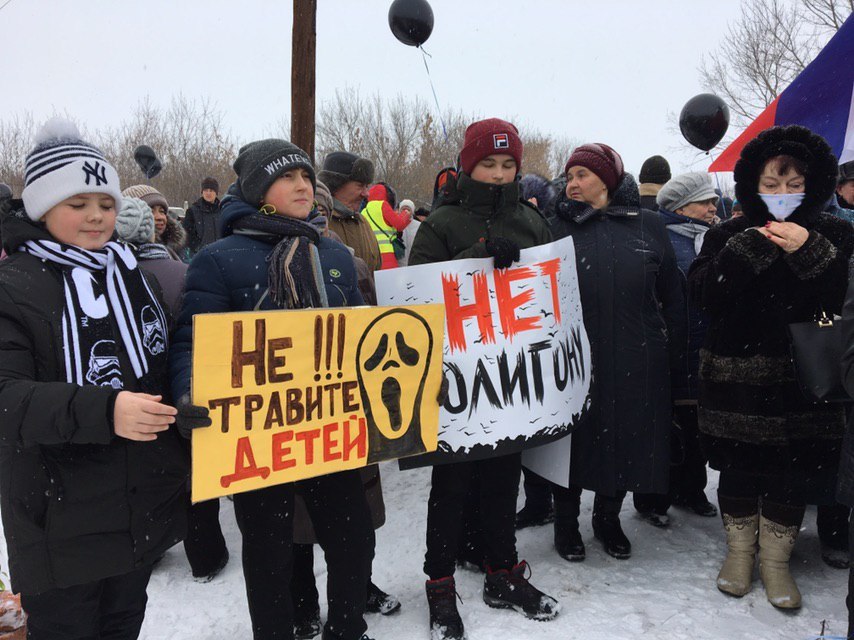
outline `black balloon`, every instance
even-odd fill
[[[146,145],[139,145],[134,152],[134,158],[144,175],[149,179],[153,178],[158,175],[162,168],[162,164],[153,149]]]
[[[431,35],[434,24],[434,18],[432,10],[427,0],[394,0],[389,10],[388,19],[391,30],[395,37],[401,42],[407,45],[417,47],[423,44]]]
[[[694,146],[704,151],[708,151],[718,144],[725,134],[728,128],[730,116],[728,107],[721,98],[713,94],[699,94],[688,101],[681,111],[679,120],[680,130],[687,141]]]

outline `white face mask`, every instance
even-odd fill
[[[766,205],[771,215],[778,221],[782,221],[788,218],[803,201],[805,193],[796,193],[794,194],[758,194]]]

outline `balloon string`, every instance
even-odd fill
[[[731,212],[727,212],[726,207],[726,203],[724,197],[724,193],[720,183],[719,176],[719,172],[715,171],[714,173],[717,186],[719,193],[720,191],[721,204],[725,215],[730,215]],[[716,159],[709,149],[705,154],[712,159],[712,163],[714,163]]]
[[[422,45],[418,45],[418,49],[421,51],[428,79],[437,109],[437,110],[445,141],[449,142],[446,125],[443,117],[434,84],[433,83],[427,60],[427,56],[432,57],[425,50]]]

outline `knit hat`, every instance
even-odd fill
[[[202,180],[201,185],[201,190],[212,189],[218,194],[219,192],[219,183],[215,178],[211,177],[207,177]]]
[[[399,206],[399,210],[406,208],[410,209],[411,215],[415,210],[415,206],[413,200],[405,199],[400,202]]]
[[[304,169],[308,172],[313,190],[316,190],[316,175],[311,161],[305,151],[288,141],[280,139],[267,139],[249,143],[241,147],[233,166],[238,178],[239,185],[246,202],[257,207],[261,205],[264,196],[271,185],[286,172],[296,169]]]
[[[126,188],[122,193],[123,196],[141,199],[151,208],[160,205],[168,212],[169,206],[167,201],[160,191],[148,185],[139,184]]]
[[[602,143],[590,143],[579,146],[573,151],[564,168],[565,175],[572,166],[583,166],[591,171],[600,178],[610,192],[614,191],[622,180],[625,172],[622,159],[618,153],[610,147]]]
[[[328,154],[325,158],[321,170],[318,174],[318,179],[325,183],[333,195],[347,182],[354,181],[369,184],[374,181],[374,166],[371,161],[348,152],[340,151]]]
[[[24,177],[25,186],[22,197],[27,215],[34,221],[39,220],[53,207],[74,195],[86,193],[103,193],[113,197],[117,211],[121,206],[121,196],[117,171],[107,162],[101,150],[83,140],[77,128],[71,121],[56,117],[47,121],[35,137],[35,146],[25,160]]]
[[[639,176],[639,183],[650,183],[662,185],[668,182],[671,178],[671,171],[668,161],[663,157],[659,155],[655,155],[644,161]]]
[[[496,118],[491,118],[473,123],[466,128],[463,145],[460,155],[460,164],[463,171],[470,175],[476,165],[487,156],[495,154],[506,154],[512,156],[517,165],[517,172],[521,170],[523,151],[523,144],[518,134],[518,130],[512,123]]]
[[[334,208],[333,198],[329,189],[324,183],[318,180],[316,183],[315,198],[316,201],[325,208],[328,213],[331,213]]]
[[[668,181],[660,190],[656,199],[657,204],[663,209],[673,212],[693,202],[701,202],[713,199],[717,200],[718,196],[712,185],[711,178],[708,173],[700,172],[694,172],[677,176]]]
[[[116,222],[116,232],[121,239],[132,244],[137,245],[150,242],[154,236],[155,228],[154,217],[148,204],[142,199],[134,197],[123,197],[122,206],[117,215]]]
[[[839,165],[839,177],[838,181],[840,185],[848,181],[854,180],[854,161],[850,161]]]

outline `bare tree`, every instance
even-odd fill
[[[463,142],[466,126],[478,117],[449,109],[439,120],[427,102],[418,97],[410,98],[401,95],[385,97],[378,94],[365,98],[353,89],[346,89],[320,106],[317,129],[318,162],[330,151],[345,150],[369,158],[375,163],[377,179],[389,183],[401,197],[408,197],[420,205],[427,205],[432,201],[434,177],[442,168],[454,165]],[[524,171],[539,173],[549,177],[559,174],[573,144],[570,140],[559,140],[521,125],[525,148]]]
[[[201,179],[207,176],[215,177],[223,186],[230,184],[234,176],[231,166],[237,150],[235,141],[225,127],[222,114],[216,104],[208,100],[195,101],[180,95],[173,97],[169,109],[155,108],[147,98],[140,102],[130,120],[116,128],[102,131],[95,137],[105,152],[114,162],[123,185],[130,185],[148,181],[133,159],[133,151],[138,145],[145,144],[153,148],[163,163],[163,171],[149,182],[162,192],[173,206],[180,206],[185,201],[193,201],[199,196]]]
[[[723,97],[743,125],[747,123],[773,101],[812,60],[821,48],[854,10],[854,0],[744,0],[741,15],[735,23],[729,25],[726,33],[717,50],[703,60],[700,71],[703,84]]]
[[[15,195],[19,197],[24,187],[23,172],[25,159],[32,146],[32,141],[35,131],[35,124],[32,114],[27,112],[19,115],[15,115],[4,121],[0,121],[0,181],[9,185]]]
[[[230,184],[234,176],[231,165],[236,154],[236,144],[224,126],[222,114],[213,102],[207,101],[195,102],[180,95],[173,98],[169,108],[164,109],[154,106],[148,98],[141,101],[129,119],[116,127],[89,132],[80,126],[83,137],[99,146],[116,169],[124,187],[148,181],[133,159],[133,152],[138,145],[147,144],[153,148],[163,163],[163,171],[149,182],[161,191],[173,206],[181,206],[185,200],[194,200],[199,196],[201,179],[207,176],[215,177],[224,185]],[[38,128],[31,113],[22,113],[0,121],[0,181],[8,183],[18,196],[23,189],[23,169],[26,156],[32,148],[34,136]]]

